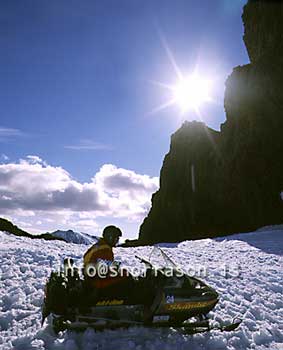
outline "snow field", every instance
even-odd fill
[[[283,349],[283,230],[267,229],[249,234],[241,234],[214,240],[208,239],[196,241],[186,241],[179,244],[162,244],[162,249],[183,269],[193,271],[205,270],[207,276],[202,278],[219,292],[221,297],[219,303],[210,315],[216,325],[221,319],[227,321],[235,317],[243,317],[243,324],[235,331],[230,333],[217,331],[192,336],[184,335],[173,329],[153,329],[136,327],[128,330],[121,330],[98,332],[88,329],[83,333],[64,332],[56,336],[47,323],[41,329],[41,306],[43,299],[45,283],[52,269],[58,268],[64,257],[69,256],[79,261],[87,248],[85,245],[69,244],[58,241],[33,240],[0,232],[0,349],[31,350],[35,349],[66,350],[126,349],[151,350],[160,349],[164,350],[171,349],[185,350],[192,349],[227,349],[231,350],[252,349]],[[133,257],[137,255],[147,258],[150,254],[153,247],[139,247],[137,248],[115,248],[115,254],[117,259],[122,261],[124,266],[132,267],[143,266]]]

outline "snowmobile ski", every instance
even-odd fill
[[[92,328],[96,331],[114,330],[121,329],[128,329],[132,327],[144,327],[153,329],[164,328],[172,328],[179,331],[184,334],[189,335],[204,333],[212,331],[230,332],[235,330],[239,327],[242,322],[242,319],[236,319],[227,324],[228,323],[217,325],[211,325],[208,319],[194,322],[186,322],[182,324],[170,323],[162,322],[162,321],[146,325],[142,322],[124,320],[120,320],[114,321],[112,319],[102,318],[92,318],[91,321],[86,318],[85,319],[81,318],[78,322],[65,322],[58,318],[53,320],[53,326],[56,332],[67,330],[78,331],[84,331],[88,328]]]

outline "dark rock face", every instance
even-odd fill
[[[178,241],[184,239],[184,232],[189,232],[200,233],[208,229],[207,224],[212,220],[209,209],[211,205],[211,199],[214,191],[213,186],[215,179],[216,172],[212,173],[206,169],[214,168],[218,155],[215,146],[219,141],[219,132],[213,130],[207,127],[203,123],[197,122],[190,123],[186,122],[176,133],[172,135],[170,150],[166,156],[163,165],[160,176],[160,189],[152,196],[152,208],[148,217],[144,222],[141,228],[141,238],[150,243],[164,241]],[[144,232],[155,232],[148,235]]]
[[[253,63],[263,59],[278,59],[282,61],[282,55],[278,54],[283,52],[283,23],[282,19],[283,13],[283,5],[282,0],[250,0],[246,6],[244,7],[243,20],[245,27],[244,41],[251,61]]]
[[[249,1],[244,8],[243,19],[245,27],[244,40],[251,60],[251,64],[235,68],[226,83],[225,101],[224,102],[227,120],[221,127],[221,132],[217,132],[198,122],[186,123],[172,136],[170,150],[165,157],[160,176],[160,189],[152,196],[152,207],[148,216],[141,225],[139,240],[142,244],[180,241],[186,239],[195,239],[242,231],[249,231],[264,225],[283,223],[283,202],[280,194],[283,189],[283,39],[283,1]]]

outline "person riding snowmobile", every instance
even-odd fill
[[[115,262],[112,248],[116,246],[122,234],[121,230],[117,227],[112,225],[104,228],[102,237],[98,242],[88,249],[84,256],[84,273],[87,286],[88,292],[93,292],[95,296],[110,298],[134,299],[141,299],[145,306],[145,313],[144,318],[146,322],[151,319],[157,306],[158,306],[162,298],[161,290],[155,286],[149,287],[143,279],[135,280],[129,273],[124,275],[119,273],[113,277],[109,272],[103,278],[97,273],[92,278],[88,272],[88,269],[93,266],[96,267],[96,273],[99,269],[99,264],[101,263],[109,267],[109,271],[111,271],[110,266],[118,268],[119,264]]]
[[[113,289],[117,289],[119,284],[132,283],[132,278],[127,276],[122,275],[118,273],[111,275],[111,271],[110,267],[116,268],[116,273],[120,264],[114,260],[114,256],[113,249],[117,244],[122,234],[121,230],[117,227],[112,225],[104,228],[102,236],[97,243],[90,247],[84,255],[84,272],[85,278],[89,287],[93,287],[99,290],[104,293],[99,294],[111,293]],[[94,276],[92,276],[93,269],[95,272]],[[101,274],[102,269],[103,269],[104,275]],[[102,268],[100,271],[100,266],[102,266]]]

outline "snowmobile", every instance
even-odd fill
[[[42,325],[47,315],[56,333],[68,329],[83,330],[90,326],[96,330],[123,328],[134,326],[159,327],[170,327],[179,328],[189,334],[204,332],[216,329],[223,331],[232,331],[240,325],[241,320],[233,320],[230,324],[211,326],[207,315],[220,300],[217,291],[200,280],[183,273],[161,248],[154,247],[152,252],[161,256],[165,262],[164,266],[157,268],[150,260],[135,256],[142,263],[146,265],[146,274],[136,282],[137,288],[133,291],[127,291],[123,294],[110,296],[100,295],[93,290],[90,294],[86,287],[84,278],[74,268],[71,276],[63,272],[52,272],[45,288],[45,296],[42,311]],[[67,263],[70,267],[70,259]]]

